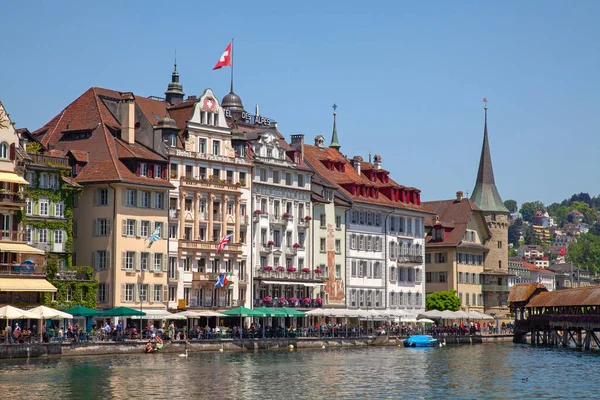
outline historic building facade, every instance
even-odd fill
[[[249,305],[250,295],[250,261],[249,256],[250,192],[252,160],[238,155],[232,147],[231,132],[226,120],[224,111],[212,91],[208,89],[198,98],[181,102],[169,108],[169,113],[174,119],[164,120],[159,127],[169,145],[170,179],[175,188],[171,191],[169,205],[170,220],[169,229],[169,282],[177,282],[177,299],[183,300],[183,305],[169,301],[169,308],[226,308]],[[228,274],[227,281],[223,287],[215,287],[219,274]],[[222,252],[218,252],[219,242],[228,235],[232,235]]]
[[[490,149],[489,144],[487,124],[487,104],[485,109],[484,136],[479,168],[476,183],[471,198],[483,212],[491,235],[490,240],[485,244],[488,250],[484,265],[483,291],[485,312],[503,318],[509,317],[509,313],[507,301],[509,292],[508,283],[508,239],[509,211],[504,205],[495,183]]]
[[[484,302],[482,286],[485,281],[484,272],[484,264],[488,249],[485,245],[492,237],[483,213],[473,201],[463,197],[463,193],[458,191],[455,199],[425,202],[424,205],[437,214],[425,220],[426,234],[425,274],[426,290],[427,294],[440,291],[454,290],[461,301],[461,309],[468,311],[475,310],[484,312]]]

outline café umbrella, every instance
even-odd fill
[[[44,321],[48,319],[72,319],[73,315],[65,312],[41,305],[30,310],[29,311],[36,314],[40,316],[42,320],[40,324],[40,328],[44,326]],[[40,341],[42,340],[43,329],[39,329],[39,333]]]
[[[79,305],[63,310],[63,312],[70,314],[74,317],[88,317],[101,316],[103,313],[100,311],[83,306]]]
[[[243,325],[242,317],[265,317],[266,315],[262,312],[244,307],[238,307],[229,310],[223,311],[222,314],[229,317],[240,317],[240,329]]]
[[[7,319],[7,325],[9,325],[11,320],[18,319],[36,319],[38,320],[42,318],[38,315],[29,311],[24,310],[11,306],[7,305],[7,306],[0,307],[0,319]],[[8,336],[8,330],[7,333]]]

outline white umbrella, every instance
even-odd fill
[[[37,314],[31,312],[7,305],[8,306],[0,307],[0,319],[6,319],[11,320],[24,318],[25,319],[37,319],[37,320],[41,319],[41,316]]]
[[[420,318],[422,319],[418,319],[417,322],[422,323],[433,323],[434,321],[430,319],[426,318]]]
[[[48,307],[42,305],[34,308],[28,311],[36,314],[40,317],[44,319],[73,319],[73,315],[65,312]]]
[[[491,316],[474,310],[468,314],[473,316],[469,318],[484,320],[494,320],[494,317]]]
[[[449,310],[445,310],[441,312],[441,317],[444,319],[448,319],[450,320],[459,318],[461,318],[456,316],[455,312]]]
[[[460,319],[465,319],[469,318],[469,314],[467,312],[460,310],[455,312],[454,311],[455,318]]]
[[[436,310],[431,310],[429,311],[423,312],[418,314],[417,318],[431,318],[436,319],[443,318],[442,311]]]

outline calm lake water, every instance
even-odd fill
[[[336,398],[463,398],[467,399],[526,398],[597,398],[600,394],[592,374],[600,368],[600,353],[584,353],[568,349],[548,349],[505,343],[423,349],[409,349],[393,347],[377,347],[354,349],[267,351],[248,353],[190,353],[188,359],[168,354],[147,354],[106,357],[82,357],[0,361],[0,392],[12,398],[144,398],[167,399],[223,398],[230,399],[252,398],[259,399],[309,398],[313,399]],[[521,381],[528,376],[528,382]]]

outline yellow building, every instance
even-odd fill
[[[426,289],[427,294],[440,291],[455,290],[461,302],[461,309],[468,311],[475,310],[483,312],[484,308],[483,288],[484,280],[483,276],[485,259],[489,249],[485,246],[491,236],[482,211],[472,200],[463,198],[463,193],[459,191],[455,200],[430,201],[423,204],[437,214],[435,218],[427,218],[425,222],[427,232],[425,249]]]
[[[153,309],[165,309],[164,303],[168,295],[166,275],[168,255],[167,244],[167,228],[168,192],[172,187],[168,179],[168,165],[165,145],[154,129],[157,119],[166,116],[165,102],[100,88],[90,88],[34,134],[46,148],[60,150],[69,158],[74,181],[83,187],[83,191],[74,207],[73,229],[74,245],[73,264],[94,266],[99,284],[97,303],[99,307],[104,308],[123,305],[136,308]],[[150,238],[154,233],[158,233],[156,240]]]

